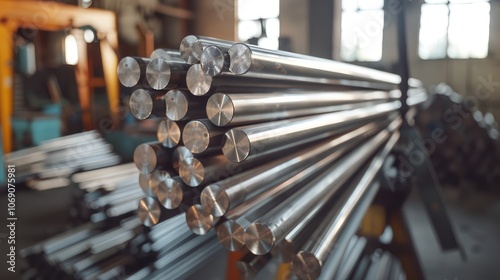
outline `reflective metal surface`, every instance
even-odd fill
[[[144,197],[139,201],[138,210],[138,216],[142,223],[146,226],[150,227],[158,223],[160,216],[161,212],[160,207],[156,201],[153,198],[149,197]]]

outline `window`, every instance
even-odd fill
[[[384,27],[384,12],[383,10],[384,0],[342,0],[341,42],[341,46],[340,55],[342,60],[347,61],[380,61],[382,56],[383,29]]]
[[[279,0],[238,0],[238,36],[240,41],[248,41],[251,43],[270,49],[278,49],[279,45],[280,23],[278,18],[279,16]]]
[[[488,51],[490,12],[490,2],[486,0],[425,0],[425,4],[421,6],[421,13],[419,39],[419,56],[423,59],[439,59],[448,57],[457,59],[476,58],[486,58]]]

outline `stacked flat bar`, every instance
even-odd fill
[[[290,262],[289,274],[300,279],[330,279],[353,275],[363,253],[364,243],[353,238],[364,214],[382,184],[378,176],[386,159],[397,144],[403,117],[398,113],[403,101],[413,108],[428,99],[420,81],[410,79],[409,100],[401,100],[401,92],[397,89],[402,80],[398,75],[368,68],[289,52],[268,50],[252,45],[190,35],[182,40],[179,51],[158,49],[149,57],[126,57],[119,62],[118,71],[120,82],[131,90],[130,110],[137,119],[158,118],[158,141],[139,145],[134,152],[135,172],[121,172],[124,181],[115,184],[118,192],[92,198],[88,207],[98,209],[92,213],[94,221],[107,220],[111,211],[96,211],[119,201],[127,204],[129,198],[135,202],[138,219],[122,220],[121,227],[98,233],[105,236],[133,231],[132,237],[121,243],[130,255],[122,260],[105,258],[111,262],[99,268],[110,276],[118,275],[133,279],[176,279],[185,277],[222,248],[232,251],[248,250],[237,266],[245,276],[255,275],[272,262]],[[96,244],[93,238],[84,239],[66,251],[82,258],[70,263],[72,268],[88,265],[89,256],[73,249]],[[83,176],[80,184],[87,190],[94,190],[97,186]],[[64,251],[48,258],[61,262],[66,255]],[[97,275],[86,270],[85,278]],[[385,263],[393,263],[389,257],[383,257]],[[359,248],[353,254],[348,248]],[[117,181],[107,178],[110,185]],[[123,205],[124,214],[130,210]]]

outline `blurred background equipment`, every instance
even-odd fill
[[[0,0],[0,80],[0,169],[0,199],[15,208],[16,240],[16,279],[499,279],[500,273],[495,262],[500,245],[500,200],[497,183],[500,176],[498,110],[498,34],[492,31],[498,24],[500,1],[416,1],[392,3],[380,0],[286,0],[123,0],[18,1]],[[9,245],[0,230],[0,251],[8,253]],[[11,279],[14,274],[2,268],[0,278]],[[3,209],[0,218],[5,221],[8,213]]]

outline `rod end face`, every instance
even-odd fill
[[[194,64],[199,62],[201,55],[203,51],[203,48],[201,43],[197,37],[193,35],[188,35],[182,40],[179,48],[181,56],[188,64]]]
[[[198,204],[194,204],[187,210],[186,215],[186,221],[188,226],[192,232],[198,235],[202,235],[206,234],[210,230],[211,230],[213,226],[214,220],[213,216],[208,213],[202,206]]]
[[[312,253],[301,251],[295,256],[292,262],[292,270],[296,276],[297,276],[301,279],[317,279],[321,272],[321,263]]]
[[[141,75],[141,71],[139,63],[132,57],[128,57],[121,59],[119,63],[117,68],[117,72],[118,78],[121,84],[126,87],[132,87],[138,84]]]
[[[225,135],[223,141],[223,145],[222,150],[225,156],[230,160],[234,162],[241,162],[245,160],[249,156],[250,152],[251,145],[248,137],[242,130],[236,129],[230,129]]]
[[[186,81],[187,87],[192,94],[196,96],[202,96],[206,94],[210,91],[212,85],[213,79],[212,77],[204,73],[202,68],[200,64],[193,64],[188,70],[186,77]]]
[[[229,197],[226,191],[217,184],[211,184],[205,188],[202,192],[200,197],[201,203],[205,209],[215,217],[222,217],[229,209]]]
[[[158,184],[157,188],[155,190],[156,195],[160,203],[167,209],[174,209],[178,208],[182,201],[183,197],[183,192],[181,184],[176,180],[171,178],[167,178]]]
[[[230,59],[230,63],[229,70],[236,75],[240,75],[244,74],[249,71],[252,64],[252,52],[250,48],[246,45],[242,43],[237,43],[229,48],[228,52]]]
[[[134,162],[140,173],[145,174],[150,174],[155,170],[157,166],[157,162],[156,151],[148,144],[141,144],[135,149],[133,157]]]
[[[146,79],[148,83],[153,89],[157,90],[161,90],[165,88],[168,84],[170,80],[171,74],[171,70],[169,65],[167,61],[161,58],[155,58],[150,61],[146,67]]]
[[[215,125],[220,126],[225,126],[229,124],[232,120],[234,116],[234,105],[230,97],[226,94],[220,93],[216,93],[209,98],[207,102],[206,109],[207,116],[211,122]]]
[[[179,161],[179,174],[184,183],[185,183],[191,187],[196,187],[200,185],[203,181],[205,176],[204,171],[204,166],[197,158],[192,158],[188,161]]]
[[[252,253],[256,255],[263,255],[269,253],[275,244],[275,238],[272,232],[268,226],[263,224],[257,223],[252,223],[245,231],[245,242],[247,246]]]
[[[245,246],[245,232],[241,225],[236,222],[232,220],[229,220],[224,222],[217,227],[217,234],[219,241],[227,250],[232,251],[237,251],[241,249]]]
[[[174,121],[167,118],[167,119],[161,121],[158,126],[157,133],[157,138],[160,143],[165,147],[169,148],[173,148],[177,146],[179,144],[181,137],[181,131],[179,125]]]
[[[219,47],[215,46],[207,46],[203,51],[201,56],[200,61],[201,66],[204,73],[212,77],[216,76],[222,73],[225,64],[225,58],[224,53]]]
[[[136,118],[140,120],[144,120],[150,116],[153,110],[153,102],[152,98],[150,94],[147,90],[141,89],[136,89],[131,95],[129,101],[129,105],[131,112],[134,116]]]
[[[149,197],[144,197],[139,201],[138,208],[138,216],[140,220],[145,226],[150,227],[158,223],[160,219],[161,212],[160,208],[158,204],[153,198]]]
[[[166,116],[170,119],[176,121],[182,120],[186,115],[188,111],[188,101],[186,97],[182,91],[176,89],[170,90],[166,93],[165,97],[166,107],[167,108],[166,112]]]
[[[185,146],[194,154],[202,153],[207,149],[210,143],[210,133],[208,127],[202,122],[197,120],[193,120],[186,124],[183,131],[182,135],[182,139]]]

